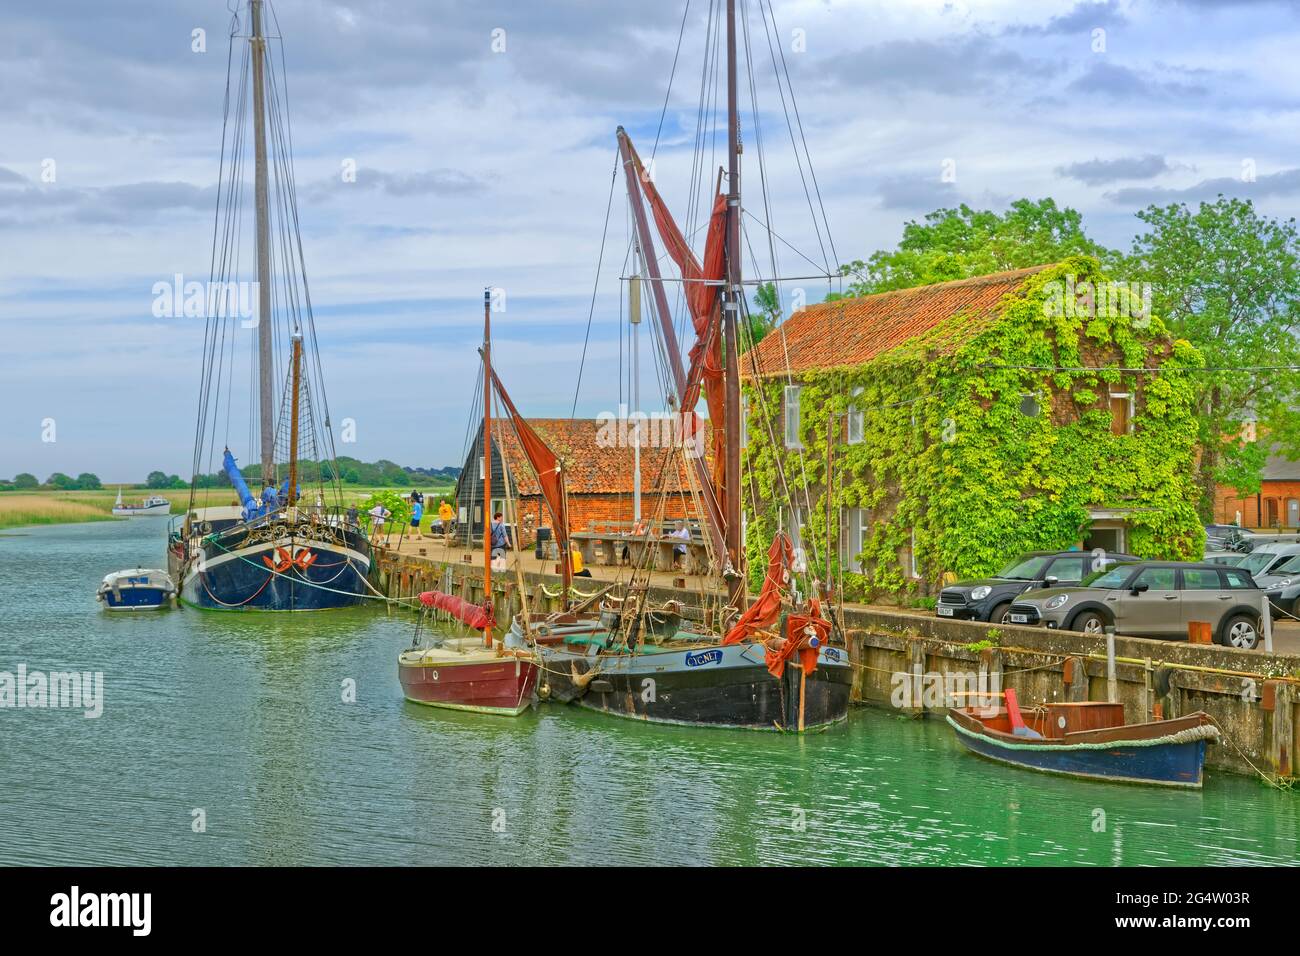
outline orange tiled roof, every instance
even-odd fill
[[[930,331],[953,315],[964,314],[970,317],[972,332],[997,315],[1003,297],[1017,290],[1028,277],[1050,266],[1045,265],[807,306],[787,319],[778,330],[768,334],[753,350],[761,377],[865,364],[907,341]],[[742,362],[744,376],[754,378],[754,366],[748,355]]]
[[[633,493],[634,449],[627,441],[606,448],[601,442],[602,428],[617,428],[618,422],[608,424],[598,419],[572,419],[528,418],[527,422],[563,462],[568,494],[629,494]],[[691,486],[684,470],[684,456],[675,449],[642,445],[641,453],[642,491],[648,496],[662,490],[689,492]],[[540,494],[536,479],[508,420],[494,418],[492,430],[494,443],[504,456],[511,475],[521,496]],[[670,451],[675,457],[663,484],[658,483]]]

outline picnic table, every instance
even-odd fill
[[[643,566],[647,564],[645,551],[650,550],[648,565],[655,571],[674,571],[674,549],[684,545],[686,549],[685,571],[694,574],[707,574],[709,563],[707,546],[702,539],[693,535],[690,540],[657,535],[635,536],[628,532],[607,531],[603,532],[577,532],[570,535],[571,544],[580,551],[585,565],[618,566],[626,561],[633,566]]]

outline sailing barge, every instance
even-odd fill
[[[187,511],[169,530],[169,571],[186,605],[211,610],[299,611],[346,607],[361,602],[372,589],[370,544],[363,530],[345,517],[307,283],[292,176],[288,124],[264,26],[264,0],[248,0],[245,35],[237,23],[231,34],[229,87],[241,96],[227,99],[211,284],[209,288],[192,486]],[[239,239],[244,198],[246,89],[251,97],[255,230],[252,244],[257,285],[257,316],[237,315],[242,296],[226,294],[239,287],[240,251],[251,246]],[[231,423],[243,419],[256,423],[260,467],[256,494],[251,490],[229,446]],[[218,457],[239,503],[214,507],[197,507],[201,465]],[[253,371],[247,409],[234,410],[233,370],[244,330],[255,328]],[[286,361],[277,367],[277,352],[288,343]],[[225,426],[227,441],[218,445],[217,430]],[[246,38],[248,46],[242,57],[234,54]]]

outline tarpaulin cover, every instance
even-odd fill
[[[481,630],[495,626],[494,614],[489,608],[469,602],[457,596],[437,591],[427,591],[419,594],[419,601],[426,607],[435,607],[451,614],[470,628]]]
[[[685,283],[685,295],[697,340],[690,350],[690,369],[681,409],[683,415],[694,412],[702,387],[712,425],[714,488],[721,514],[726,515],[723,477],[725,466],[725,400],[719,315],[719,284],[725,274],[726,196],[720,192],[715,198],[706,235],[702,265],[695,256],[650,177],[646,176],[640,159],[629,139],[628,145],[634,159],[643,190],[650,204],[657,229],[670,256],[677,265]],[[694,428],[699,429],[699,422],[692,418]]]
[[[756,631],[770,627],[778,619],[785,586],[789,578],[789,568],[793,560],[793,550],[789,537],[783,532],[778,532],[770,546],[767,570],[759,596],[740,617],[723,639],[724,646],[749,639]]]
[[[819,647],[811,646],[812,639],[816,638],[820,645],[824,645],[829,637],[831,624],[821,616],[819,601],[814,597],[810,602],[808,615],[790,614],[786,622],[785,641],[775,649],[768,647],[765,652],[766,665],[770,673],[778,679],[783,676],[786,663],[797,654],[805,675],[815,670],[818,662]]]

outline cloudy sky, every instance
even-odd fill
[[[617,186],[606,230],[617,125],[624,124],[647,156],[660,129],[654,176],[687,227],[701,89],[717,89],[704,71],[709,0],[475,0],[379,0],[351,5],[330,0],[276,0],[270,29],[285,70],[304,250],[334,425],[353,419],[356,439],[339,453],[427,466],[459,463],[476,372],[483,286],[504,288],[506,309],[495,318],[496,365],[526,415],[569,415],[596,287],[578,414],[614,410],[623,396],[619,287],[629,239],[626,197]],[[771,270],[755,139],[760,131],[779,271],[801,277],[895,244],[906,221],[958,201],[999,209],[1017,197],[1053,197],[1080,210],[1095,239],[1126,248],[1139,224],[1132,213],[1150,202],[1198,201],[1220,192],[1251,197],[1269,214],[1292,216],[1300,190],[1300,4],[1198,0],[770,0],[779,60],[788,69],[834,246],[818,235],[795,160],[758,0],[747,0],[757,119],[745,94],[747,223],[760,270]],[[203,340],[202,320],[153,316],[156,282],[208,279],[232,11],[226,0],[52,0],[4,6],[0,45],[0,474],[96,471],[106,482],[137,480],[152,468],[189,475]],[[244,422],[217,430],[243,460],[253,460]],[[650,348],[644,349],[644,405],[658,404]],[[825,281],[797,280],[810,302],[826,294]]]

